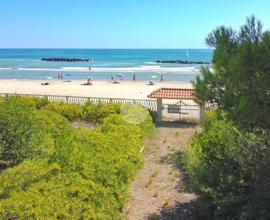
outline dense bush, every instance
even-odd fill
[[[79,173],[73,172],[63,172],[61,168],[58,164],[45,161],[31,160],[33,161],[25,161],[16,167],[7,170],[1,173],[0,176],[2,180],[0,184],[0,193],[1,197],[0,208],[0,216],[5,219],[83,219],[109,219],[110,215],[105,212],[109,210],[109,207],[114,208],[112,201],[108,198],[112,195],[105,187],[99,186],[89,179],[82,177]]]
[[[42,108],[48,104],[49,104],[49,102],[47,98],[41,98],[29,96],[21,96],[20,98],[20,102],[24,102],[26,104],[30,105],[35,108],[37,109],[41,109]]]
[[[100,122],[109,115],[112,114],[119,114],[120,112],[121,104],[117,103],[111,103],[103,104],[101,103],[95,104],[91,102],[87,102],[83,107],[83,111],[84,119],[90,122],[92,122],[96,123]]]
[[[42,157],[37,157],[34,150],[29,151],[30,156],[22,159],[13,166],[0,172],[0,216],[5,219],[119,219],[125,201],[127,197],[127,187],[142,165],[143,159],[140,153],[144,138],[152,132],[153,128],[149,114],[144,116],[145,121],[127,120],[127,116],[131,113],[132,106],[127,107],[123,114],[120,114],[120,105],[112,104],[94,106],[100,111],[96,117],[98,124],[95,129],[76,129],[71,126],[70,120],[77,118],[66,114],[66,105],[60,104],[65,110],[61,111],[59,105],[49,104],[40,110],[36,109],[31,105],[25,105],[25,99],[17,98],[8,98],[4,103],[6,111],[4,117],[8,115],[19,123],[29,123],[29,127],[22,127],[18,136],[27,133],[30,125],[40,125],[31,127],[38,133],[31,132],[38,148],[43,145],[35,140],[41,132],[48,140],[47,144],[50,151]],[[28,139],[21,143],[22,148],[30,143],[32,139]],[[143,107],[135,106],[137,112],[144,112]],[[14,118],[15,113],[9,109],[19,110],[19,116]],[[3,126],[0,134],[7,132]],[[74,104],[69,107],[74,109]],[[10,121],[15,126],[15,121]],[[0,113],[0,120],[3,120]],[[89,102],[86,106],[90,106]]]
[[[270,178],[268,173],[270,166],[270,139],[269,133],[265,133],[261,131],[253,132],[242,132],[234,126],[232,122],[224,119],[224,115],[218,115],[212,112],[212,116],[208,117],[204,125],[204,131],[200,134],[196,134],[190,143],[189,149],[185,156],[185,167],[190,177],[194,190],[200,197],[199,203],[202,215],[208,219],[269,219],[270,215],[268,211],[270,207]]]
[[[59,103],[51,102],[53,103],[50,103],[43,108],[46,110],[50,110],[58,113],[62,115],[67,118],[67,119],[71,121],[81,119],[83,114],[83,110],[81,105],[77,104],[70,104],[61,102]]]
[[[0,169],[4,169],[15,165],[19,163],[23,160],[27,158],[32,158],[40,156],[44,156],[44,154],[48,153],[51,149],[52,140],[43,132],[43,128],[42,124],[37,121],[37,112],[33,106],[31,101],[29,104],[25,99],[22,99],[18,97],[13,97],[4,100],[0,104]]]
[[[39,123],[41,124],[43,128],[43,132],[50,134],[53,138],[54,140],[58,140],[65,136],[71,135],[72,131],[72,127],[68,119],[61,115],[55,112],[48,110],[40,109],[42,110],[38,110],[36,116],[37,123]]]
[[[253,17],[249,17],[245,25],[238,32],[222,26],[216,29],[208,35],[206,42],[210,47],[215,47],[213,61],[213,71],[208,68],[202,68],[202,77],[198,76],[194,83],[197,102],[203,105],[207,102],[215,102],[218,106],[217,111],[207,118],[201,134],[196,134],[192,140],[185,158],[185,166],[193,187],[199,198],[200,213],[208,219],[270,219],[270,179],[269,175],[270,165],[270,132],[269,128],[270,122],[269,88],[270,82],[270,70],[269,66],[270,48],[270,32],[263,32],[261,23]]]

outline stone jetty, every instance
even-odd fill
[[[41,61],[45,61],[56,62],[94,62],[90,59],[86,59],[74,58],[65,58],[59,57],[61,58],[54,57],[52,58],[42,58]]]

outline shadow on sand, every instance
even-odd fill
[[[161,122],[156,126],[159,127],[176,128],[194,128],[199,126],[199,123],[198,122],[186,121],[163,121]]]
[[[195,202],[190,202],[188,203],[178,203],[173,207],[165,207],[167,206],[162,207],[162,209],[159,214],[154,213],[148,216],[147,219],[148,220],[199,220],[195,213],[196,213],[195,206]]]

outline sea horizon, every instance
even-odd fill
[[[36,47],[30,48],[32,47],[28,47],[8,48],[0,47],[0,50],[9,49],[44,49],[44,50],[49,49],[61,49],[63,50],[68,49],[72,49],[77,50],[75,49],[83,50],[100,49],[98,50],[106,49],[104,50],[111,49],[122,50],[120,49],[128,50],[214,50],[214,48],[123,48],[119,47],[119,48],[114,47],[110,48],[95,47],[91,48],[85,47],[62,47],[64,48],[58,47],[60,48],[56,47]]]

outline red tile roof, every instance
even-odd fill
[[[185,100],[189,99],[189,100],[194,98],[194,89],[190,89],[174,88],[160,88],[154,91],[149,95],[147,96],[150,98],[155,98],[172,99],[182,99],[180,100],[187,99]]]

